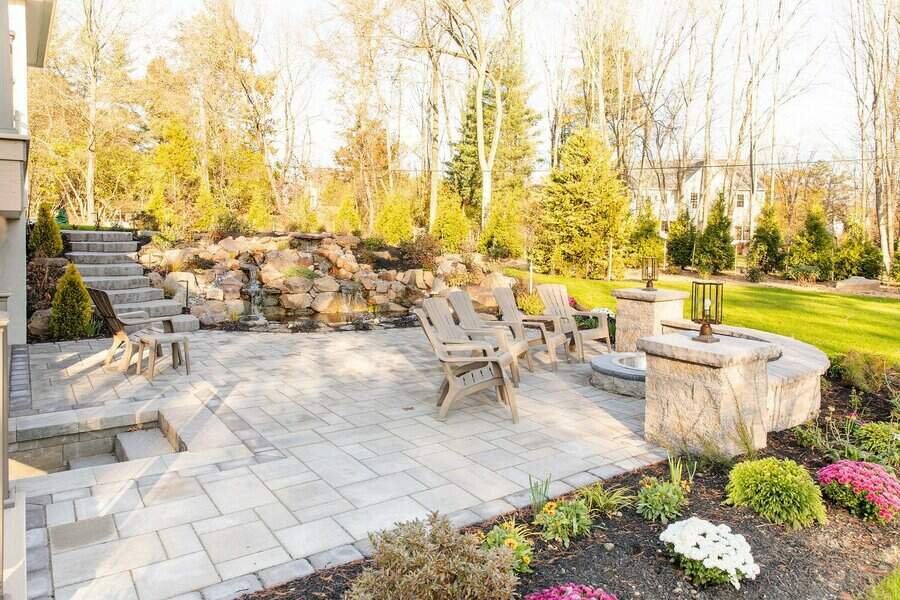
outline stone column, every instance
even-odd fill
[[[777,346],[766,342],[723,336],[715,343],[694,342],[695,332],[645,337],[638,341],[637,347],[646,353],[647,364],[646,377],[645,438],[672,450],[700,452],[708,451],[712,447],[732,456],[766,446],[767,400],[767,361],[777,357],[780,352]]]
[[[661,324],[662,320],[683,319],[683,300],[689,296],[686,292],[664,290],[648,291],[642,288],[614,289],[612,293],[616,300],[616,351],[621,352],[634,352],[637,348],[637,339],[648,336],[660,335],[663,333]]]

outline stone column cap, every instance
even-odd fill
[[[658,356],[675,360],[718,368],[758,361],[766,361],[776,358],[780,355],[780,350],[776,345],[766,342],[726,336],[718,336],[720,341],[715,343],[707,343],[695,341],[696,333],[672,333],[663,335],[640,338],[637,343],[637,348],[649,355]]]
[[[617,298],[645,302],[659,302],[686,299],[689,295],[687,292],[659,289],[655,291],[648,291],[644,288],[628,288],[616,289],[612,291],[612,295]]]

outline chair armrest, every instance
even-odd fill
[[[553,327],[553,331],[560,332],[562,331],[562,324],[560,316],[550,315],[527,315],[522,319],[526,323],[530,322],[544,325],[549,322]]]
[[[472,351],[480,351],[489,354],[494,352],[494,347],[488,343],[482,341],[474,340],[469,342],[443,342],[444,348],[447,352]]]
[[[483,329],[465,329],[464,331],[471,336],[479,336],[492,339],[497,343],[494,345],[504,351],[508,351],[508,330],[497,328],[487,328]]]
[[[490,325],[505,327],[512,331],[514,338],[520,340],[525,339],[524,326],[523,322],[517,321],[507,321],[499,320],[490,323]]]
[[[608,318],[608,313],[604,311],[594,312],[590,311],[574,310],[574,308],[571,312],[573,315],[589,317],[598,317],[601,315]]]

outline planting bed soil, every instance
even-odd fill
[[[593,536],[576,540],[568,549],[549,545],[535,537],[533,573],[520,576],[517,592],[522,596],[556,584],[571,582],[602,587],[622,600],[630,598],[663,599],[693,598],[734,599],[854,600],[900,563],[900,523],[885,526],[864,522],[826,500],[829,523],[795,531],[767,522],[748,509],[724,505],[727,468],[702,467],[695,476],[684,517],[693,515],[717,523],[724,523],[747,538],[761,572],[757,579],[744,581],[740,591],[727,584],[709,588],[698,588],[690,584],[670,561],[658,537],[665,525],[645,521],[629,507],[620,516],[596,521]],[[247,596],[246,600],[338,600],[367,563],[360,562],[320,572],[282,586]],[[798,445],[792,432],[787,431],[769,435],[769,446],[759,455],[792,458],[813,472],[829,462],[826,456]],[[849,413],[850,390],[835,384],[824,391],[822,418]],[[635,489],[645,475],[667,476],[665,462],[603,482],[605,486],[622,485]],[[865,395],[860,410],[865,419],[887,419],[890,412],[887,396]],[[525,523],[532,521],[530,508],[515,512],[516,522]],[[513,514],[478,525],[485,530]]]

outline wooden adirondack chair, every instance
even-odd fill
[[[513,358],[511,369],[514,384],[518,386],[520,375],[518,364],[518,358],[524,354],[529,371],[534,372],[533,360],[529,350],[528,340],[522,323],[510,321],[488,321],[480,318],[475,310],[470,296],[465,291],[457,290],[449,293],[448,298],[459,321],[459,325],[465,332],[479,336],[491,336],[496,339],[501,350],[510,353]]]
[[[567,361],[571,361],[571,354],[560,318],[556,316],[542,315],[526,315],[518,308],[513,291],[508,287],[492,288],[492,293],[497,301],[503,321],[521,323],[524,328],[538,331],[539,336],[527,338],[530,347],[545,345],[549,355],[552,371],[558,369],[557,347],[561,346],[565,349]]]
[[[439,418],[444,420],[453,403],[465,397],[483,390],[492,388],[496,390],[498,401],[509,408],[514,423],[518,423],[518,414],[515,393],[503,369],[511,364],[511,356],[507,353],[498,351],[488,342],[466,338],[459,341],[442,339],[434,322],[431,317],[432,313],[449,315],[449,310],[443,298],[431,298],[423,301],[423,309],[413,309],[441,365],[445,377],[440,387],[437,404],[440,409]],[[444,303],[443,310],[439,307],[435,310],[440,301]]]
[[[148,325],[155,323],[163,323],[164,333],[174,333],[174,327],[171,316],[159,317],[149,317],[146,312],[136,311],[117,315],[106,291],[88,287],[88,292],[98,314],[112,334],[112,344],[107,354],[104,364],[109,365],[119,347],[124,345],[124,353],[119,368],[122,372],[126,372],[129,368],[134,351],[139,342],[138,335],[133,340],[125,331],[125,327]],[[178,356],[173,355],[173,362],[181,359],[180,352]],[[173,352],[178,352],[176,348]]]
[[[569,298],[566,287],[560,284],[542,284],[537,286],[537,291],[545,307],[545,315],[560,317],[563,331],[574,345],[580,360],[585,361],[583,340],[605,341],[608,351],[612,351],[610,343],[607,314],[575,310],[569,303]],[[592,317],[598,319],[598,326],[591,329],[579,330],[574,316]]]

